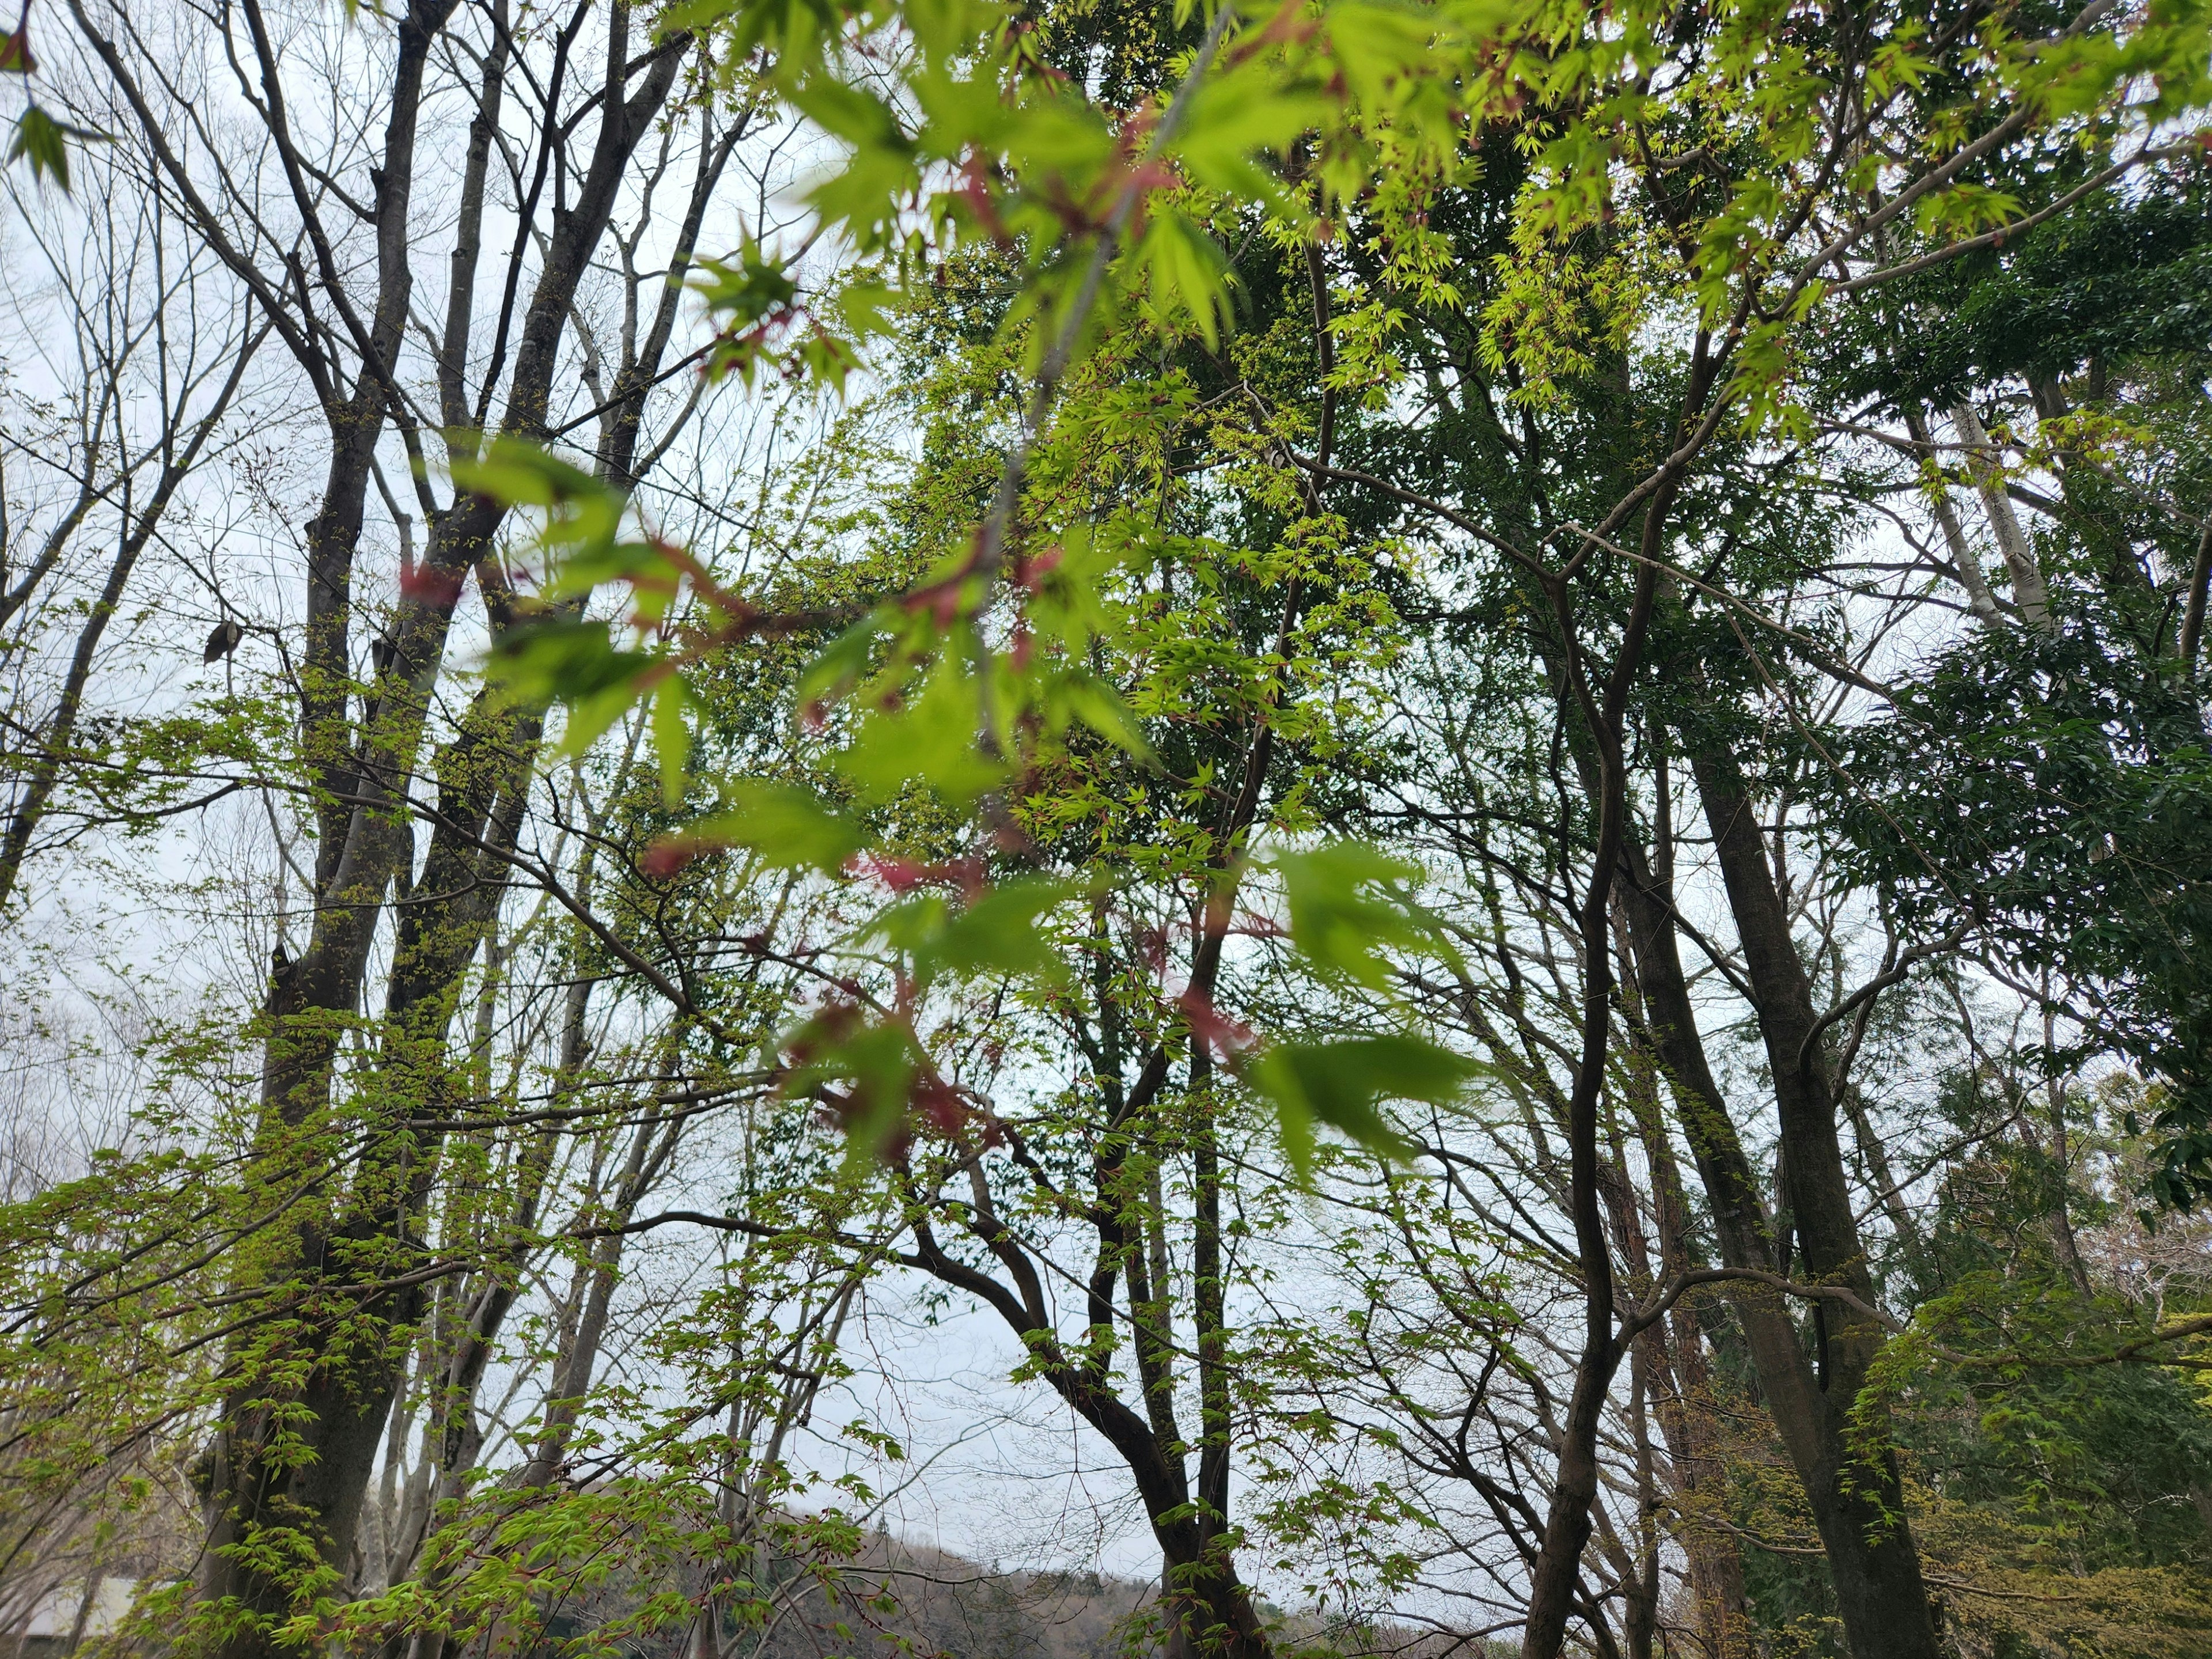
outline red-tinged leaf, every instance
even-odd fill
[[[1184,991],[1177,1005],[1194,1037],[1206,1044],[1219,1060],[1229,1060],[1251,1048],[1256,1041],[1255,1034],[1247,1026],[1219,1012],[1206,998],[1193,988]]]
[[[943,884],[957,888],[970,903],[981,892],[988,873],[980,860],[963,859],[943,862],[921,861],[894,855],[867,854],[860,860],[863,867],[899,896],[927,884]]]
[[[640,869],[648,878],[665,880],[678,873],[711,848],[695,837],[678,835],[662,837],[650,845],[640,861]]]
[[[418,566],[401,574],[398,589],[404,598],[428,607],[442,610],[457,604],[465,581],[461,573],[428,566]]]

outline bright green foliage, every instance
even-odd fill
[[[32,103],[17,119],[15,135],[9,147],[7,161],[26,162],[34,178],[48,177],[66,191],[70,183],[66,127],[40,106]]]
[[[1450,1103],[1477,1070],[1468,1061],[1431,1044],[1404,1036],[1382,1036],[1328,1043],[1285,1042],[1264,1051],[1252,1068],[1253,1081],[1271,1098],[1281,1115],[1285,1147],[1294,1167],[1304,1172],[1311,1168],[1313,1125],[1327,1125],[1366,1145],[1387,1151],[1398,1147],[1397,1135],[1376,1109],[1379,1100],[1394,1099]]]
[[[669,877],[717,848],[823,873],[862,910],[838,949],[861,965],[770,1046],[780,1090],[816,1101],[908,1194],[998,1145],[994,1104],[963,1081],[981,996],[1087,1031],[1136,1026],[1185,1054],[1193,1109],[1213,1123],[1218,1065],[1267,1099],[1292,1167],[1312,1173],[1317,1124],[1386,1152],[1406,1148],[1388,1102],[1452,1109],[1486,1068],[1432,1040],[1408,988],[1472,977],[1462,950],[1507,933],[1494,886],[1486,923],[1445,927],[1422,902],[1423,867],[1335,833],[1392,748],[1376,711],[1411,634],[1401,609],[1422,559],[1370,486],[1410,477],[1502,562],[1467,572],[1469,619],[1534,659],[1477,671],[1511,697],[1550,700],[1626,622],[1639,513],[1673,511],[1689,529],[1658,544],[1759,616],[1841,517],[1790,495],[1816,476],[1806,380],[1865,292],[1986,245],[2050,199],[2039,153],[2125,172],[2206,100],[2205,19],[2185,6],[2069,29],[1994,20],[1978,31],[1900,9],[1845,20],[1782,5],[1335,4],[1183,20],[1140,43],[1158,80],[1113,104],[1051,56],[1063,37],[994,6],[686,7],[669,25],[713,31],[839,151],[807,203],[866,274],[818,300],[757,246],[717,268],[702,290],[723,329],[717,367],[750,380],[769,362],[843,394],[920,340],[942,350],[884,371],[921,414],[923,453],[886,516],[894,542],[813,591],[740,598],[680,550],[620,538],[621,502],[544,493],[556,593],[619,590],[625,618],[556,623],[517,642],[505,669],[519,695],[562,704],[576,748],[649,697],[667,807],[704,809],[672,827],[647,870]],[[1657,687],[1634,682],[1638,718],[1689,743],[1732,740],[1772,672],[1720,640],[1743,618],[1672,586],[1658,610]],[[827,643],[782,675],[813,794],[699,766],[691,720],[714,721],[726,659],[820,635]],[[1113,1188],[1167,1124],[1123,1125],[1103,1099],[1024,1130]],[[1264,1034],[1223,1011],[1224,959],[1285,970]],[[1438,358],[1481,367],[1494,401],[1455,409],[1439,388]],[[1427,377],[1436,424],[1412,446],[1389,431]],[[1159,981],[1171,935],[1188,939],[1189,985],[1172,1000]],[[1549,1079],[1516,1058],[1503,1085],[1535,1115]],[[1595,812],[1561,811],[1561,863],[1586,852]],[[1844,629],[1824,613],[1788,637],[1830,653]],[[1035,1333],[1025,1375],[1066,1381],[1055,1350]],[[1066,1200],[1039,1179],[1018,1215],[1040,1224]],[[1114,947],[1151,935],[1158,959],[1142,971]],[[1366,494],[1322,482],[1352,453]],[[2026,1408],[1977,1430],[2001,1449]]]

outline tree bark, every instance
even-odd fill
[[[1546,584],[1559,647],[1554,678],[1589,740],[1583,776],[1595,777],[1597,835],[1589,885],[1578,906],[1582,976],[1581,1049],[1568,1104],[1571,1214],[1583,1292],[1584,1328],[1541,1545],[1531,1570],[1529,1605],[1522,1636],[1523,1659],[1557,1659],[1573,1606],[1599,1482],[1596,1446],[1599,1425],[1624,1351],[1617,1337],[1611,1258],[1599,1194],[1598,1110],[1613,1030],[1610,920],[1614,872],[1626,842],[1625,714],[1661,591],[1659,571],[1668,520],[1679,486],[1671,477],[1661,484],[1643,508],[1634,592],[1618,648],[1601,687],[1592,687],[1583,663],[1567,577],[1552,577]],[[1701,352],[1676,429],[1689,423],[1705,400],[1707,370]]]
[[[2001,624],[1995,598],[1959,517],[1947,483],[1936,487],[1929,498],[1930,506],[1967,597],[1970,612],[1984,629],[1996,629]],[[1904,418],[1909,434],[1925,457],[1934,459],[1936,452],[1932,434],[1922,411],[1917,406],[1908,409]]]
[[[1715,1402],[1695,1311],[1679,1301],[1668,1321],[1650,1329],[1642,1340],[1657,1390],[1656,1410],[1672,1465],[1675,1491],[1687,1502],[1674,1535],[1685,1552],[1702,1638],[1709,1659],[1751,1659],[1754,1649],[1741,1551],[1735,1538],[1711,1524],[1706,1516],[1725,1486],[1711,1425]],[[1617,897],[1615,911],[1622,1003],[1637,1044],[1638,1095],[1633,1110],[1637,1134],[1650,1175],[1660,1272],[1668,1282],[1707,1265],[1692,1248],[1689,1212],[1672,1143],[1666,1131],[1658,1094],[1659,1066],[1627,919],[1627,903]],[[1626,1159],[1619,1158],[1626,1184]],[[1653,1276],[1645,1269],[1646,1291]]]
[[[1844,1163],[1826,1060],[1814,1037],[1819,1018],[1744,782],[1732,754],[1707,744],[1693,751],[1693,769],[1744,956],[1752,998],[1765,1048],[1786,1153],[1786,1199],[1810,1279],[1848,1290],[1861,1306],[1831,1300],[1820,1310],[1826,1332],[1825,1375],[1810,1376],[1778,1306],[1753,1340],[1763,1383],[1799,1468],[1826,1549],[1838,1606],[1854,1654],[1863,1659],[1935,1659],[1937,1650],[1933,1616],[1906,1518],[1894,1454],[1886,1443],[1871,1449],[1857,1443],[1850,1417],[1886,1335],[1869,1311],[1875,1298]],[[1714,1103],[1691,1140],[1704,1140],[1720,1188],[1748,1191],[1749,1167],[1719,1145],[1723,1116],[1709,1076],[1690,1086]],[[1755,1242],[1739,1221],[1735,1248]],[[1779,1352],[1786,1336],[1794,1366]],[[1686,1024],[1678,1006],[1669,1024]],[[1764,1251],[1741,1265],[1773,1258]]]
[[[1163,1407],[1145,1417],[1118,1396],[1096,1353],[1079,1358],[1062,1346],[1035,1261],[996,1214],[978,1172],[971,1182],[975,1203],[950,1212],[966,1232],[988,1249],[1006,1271],[1012,1285],[950,1255],[939,1243],[927,1217],[931,1206],[916,1193],[912,1265],[992,1307],[1020,1340],[1037,1373],[1082,1419],[1105,1437],[1129,1470],[1162,1556],[1162,1596],[1168,1610],[1167,1650],[1171,1656],[1206,1656],[1207,1659],[1272,1659],[1272,1646],[1237,1571],[1225,1528],[1227,1444],[1213,1462],[1200,1446],[1200,1481],[1217,1484],[1211,1496],[1194,1490],[1181,1440],[1164,1442],[1155,1426]],[[1141,1322],[1157,1315],[1139,1272],[1129,1275],[1132,1315]],[[913,1191],[911,1170],[901,1171]]]
[[[1961,398],[1950,411],[1963,445],[1966,468],[1981,498],[2001,553],[2010,574],[2014,600],[2026,625],[2039,629],[2050,627],[2047,591],[2032,546],[2021,526],[2005,485],[1995,446],[1970,402]]]

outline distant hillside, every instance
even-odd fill
[[[726,1626],[716,1655],[708,1656],[695,1631],[626,1644],[636,1659],[890,1659],[904,1653],[919,1659],[1133,1659],[1158,1652],[1155,1583],[1087,1571],[999,1570],[947,1552],[878,1535],[845,1571],[836,1607],[817,1592],[799,1599],[770,1632]],[[1355,1629],[1325,1626],[1312,1619],[1285,1618],[1280,1626],[1284,1650],[1403,1659],[1512,1659],[1513,1644],[1468,1641],[1390,1623]],[[564,1644],[613,1616],[616,1598],[603,1606],[575,1606],[554,1621],[541,1659],[556,1659]]]
[[[1158,1647],[1146,1626],[1155,1586],[1096,1572],[1001,1571],[951,1553],[878,1534],[839,1572],[835,1603],[818,1588],[793,1600],[773,1628],[764,1631],[727,1621],[720,1634],[718,1659],[893,1659],[903,1651],[921,1659],[1117,1659]],[[568,1601],[552,1619],[533,1659],[553,1659],[570,1644],[620,1617],[635,1601],[635,1590],[611,1584],[593,1595]],[[668,1632],[623,1644],[634,1659],[709,1659],[698,1632]]]

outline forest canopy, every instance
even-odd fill
[[[188,1659],[871,1659],[872,1655],[1795,1659],[2185,1659],[2212,1649],[2212,15],[2201,0],[46,0],[0,40],[0,1629],[24,1659],[162,1652]]]

